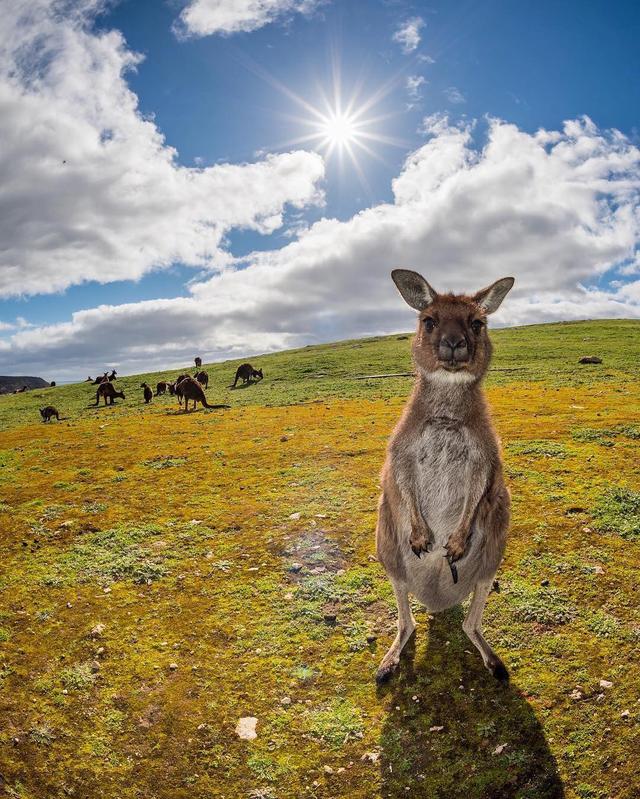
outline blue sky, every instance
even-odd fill
[[[599,217],[601,254],[580,273],[564,250],[558,261],[567,264],[567,279],[554,297],[541,298],[535,312],[547,318],[574,317],[581,304],[575,287],[591,287],[592,315],[633,315],[640,291],[619,295],[621,286],[635,285],[633,259],[637,229],[637,146],[640,102],[640,8],[637,3],[573,2],[406,2],[390,0],[269,0],[276,8],[269,23],[242,23],[252,31],[176,34],[176,20],[187,1],[123,0],[100,13],[97,0],[66,3],[67,21],[50,20],[51,0],[36,0],[42,16],[24,16],[17,31],[27,40],[39,33],[65,43],[52,45],[52,61],[67,58],[80,86],[85,79],[112,119],[122,155],[145,119],[175,152],[174,167],[197,171],[223,164],[243,165],[288,152],[321,153],[323,176],[316,175],[316,163],[306,157],[307,183],[269,206],[267,199],[254,211],[258,220],[282,213],[281,222],[220,222],[215,265],[200,257],[183,256],[174,241],[127,272],[127,249],[113,248],[120,265],[107,275],[100,263],[105,241],[76,243],[76,232],[89,224],[83,218],[73,229],[73,245],[38,197],[43,185],[35,180],[19,194],[33,193],[32,201],[14,211],[21,226],[27,213],[30,231],[46,218],[37,252],[32,251],[28,235],[22,236],[0,267],[8,276],[0,302],[5,368],[56,368],[64,374],[82,376],[81,359],[111,360],[104,349],[73,348],[73,313],[105,307],[145,309],[144,301],[184,299],[187,303],[214,291],[213,277],[222,257],[226,270],[242,271],[260,261],[264,273],[293,268],[287,254],[299,230],[334,219],[342,223],[328,245],[339,247],[340,236],[356,225],[359,213],[398,202],[392,181],[404,174],[412,151],[440,162],[453,146],[466,148],[457,170],[485,146],[493,131],[489,116],[532,138],[539,129],[562,132],[564,120],[591,119],[589,135],[614,164],[596,178],[607,181],[622,156],[612,128],[624,136],[624,180],[632,186],[621,199],[620,177],[609,198],[609,212],[627,203],[628,219],[619,218],[614,241],[604,211]],[[345,152],[327,157],[316,141],[295,141],[309,132],[313,115],[303,103],[323,109],[323,92],[332,105],[336,79],[346,99],[358,88],[354,109],[379,94],[365,114],[373,157],[356,147],[358,169]],[[119,189],[115,183],[108,207],[92,212],[92,223],[109,227],[109,241],[132,237],[132,252],[147,247],[118,226],[131,219],[131,207],[116,208]],[[316,331],[311,324],[307,339],[383,331],[402,319],[395,310],[373,327],[342,319],[332,331],[323,305]],[[256,351],[261,340],[276,348],[304,339],[304,326],[286,330],[268,320],[247,339],[245,351]],[[75,90],[70,80],[51,76],[36,98],[50,109],[54,127],[64,114],[53,103]],[[169,225],[190,202],[187,189],[162,219],[162,185],[158,183],[158,205],[140,210],[141,224]],[[74,160],[73,125],[63,132],[70,156],[61,160],[83,187],[95,178]],[[25,332],[43,327],[64,344],[39,357]],[[95,59],[105,58],[103,90],[101,65],[86,69],[61,33],[62,24]],[[221,357],[243,350],[236,334],[225,343],[209,342],[209,357]],[[23,74],[13,113],[16,119],[27,98],[33,102],[32,76]],[[179,360],[182,353],[165,346],[154,353],[155,331],[148,330],[149,352],[161,362]],[[143,55],[135,69],[109,67],[109,58]],[[125,90],[139,104],[128,119],[117,107]],[[571,231],[584,237],[593,227],[586,217],[571,224]],[[123,348],[110,357],[126,369],[136,362]],[[534,321],[523,310],[531,301],[521,297],[519,313],[502,322]],[[419,40],[404,44],[398,32],[412,24]],[[474,273],[474,265],[457,251],[461,275]],[[104,48],[102,34],[119,31],[123,39]],[[90,101],[81,111],[89,126],[95,123]],[[421,150],[432,137],[443,148],[440,152]],[[218,0],[188,0],[192,4],[202,3],[215,13]],[[136,349],[144,346],[144,321],[140,321]],[[82,261],[93,262],[97,262],[84,281]],[[435,123],[436,115],[448,115],[447,130]],[[331,276],[318,265],[313,281]],[[25,111],[37,122],[38,112],[33,103]],[[601,192],[595,181],[591,187],[594,203]],[[518,160],[515,148],[500,158]],[[404,265],[429,269],[429,257],[422,263]],[[240,191],[251,197],[250,179]],[[213,210],[206,225],[219,224]],[[581,136],[567,135],[578,149]],[[434,262],[435,274],[450,274]],[[464,145],[453,131],[465,131]],[[116,179],[128,180],[132,167]],[[540,181],[555,179],[543,170]],[[99,179],[90,191],[104,190]],[[65,240],[56,259],[57,240]],[[17,35],[5,25],[4,36]],[[63,258],[74,275],[65,274]]]

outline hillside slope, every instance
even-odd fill
[[[113,407],[89,407],[96,390],[82,383],[0,398],[0,528],[3,532],[0,588],[0,783],[7,795],[24,799],[77,796],[86,799],[301,799],[397,799],[408,796],[477,799],[631,799],[639,794],[640,725],[636,677],[640,622],[636,591],[640,546],[640,323],[621,321],[528,327],[494,332],[496,356],[487,389],[502,442],[513,503],[512,525],[498,593],[491,594],[485,616],[486,636],[509,667],[513,681],[507,690],[497,685],[462,632],[459,609],[431,618],[417,606],[418,631],[395,681],[377,692],[374,669],[394,636],[395,607],[390,587],[373,553],[378,480],[386,442],[412,384],[410,378],[354,380],[355,375],[408,371],[410,342],[405,335],[328,345],[256,358],[265,371],[264,382],[234,391],[227,389],[238,362],[205,366],[213,381],[208,400],[230,402],[231,410],[181,413],[174,398],[156,398],[146,407],[138,384],[159,374],[117,379],[128,397]],[[234,732],[240,717],[257,718],[256,739],[243,741]],[[36,409],[45,402],[58,405],[64,421],[42,424]],[[603,357],[602,366],[578,366],[577,359],[588,353]]]

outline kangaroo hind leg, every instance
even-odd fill
[[[503,662],[496,654],[483,636],[482,625],[482,617],[486,602],[492,586],[493,578],[489,580],[478,582],[475,587],[472,601],[462,626],[465,633],[481,654],[484,664],[497,680],[506,684],[509,680],[509,674]]]

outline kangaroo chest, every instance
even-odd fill
[[[424,517],[439,543],[444,543],[460,519],[466,499],[478,481],[486,483],[488,472],[486,455],[477,434],[468,426],[446,420],[436,420],[425,425],[415,444],[413,456],[414,462],[415,487],[418,503]]]

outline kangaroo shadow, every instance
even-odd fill
[[[246,389],[251,386],[257,385],[261,381],[252,379],[245,383],[245,382],[235,385],[228,385],[229,390],[234,390]]]
[[[380,743],[381,795],[387,799],[403,797],[427,797],[433,799],[561,799],[565,795],[554,758],[546,741],[543,730],[530,705],[514,686],[503,687],[486,670],[478,653],[461,631],[462,611],[458,608],[435,617],[427,631],[421,623],[417,635],[428,635],[428,642],[417,663],[415,635],[406,645],[399,671],[390,684],[379,690],[380,694],[389,698],[389,713],[382,730]]]

